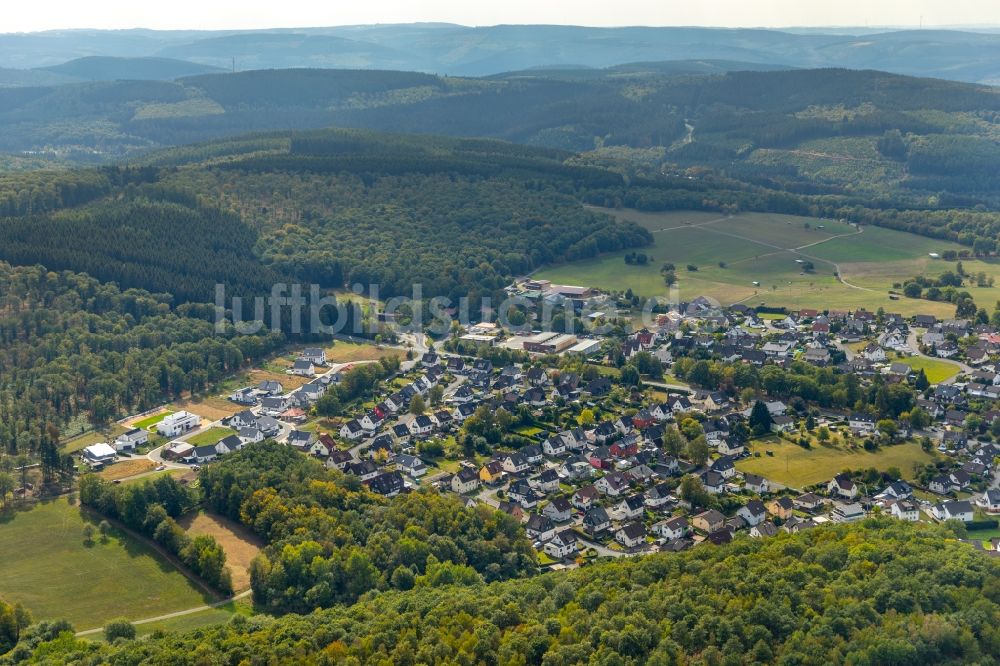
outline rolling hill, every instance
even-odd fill
[[[859,28],[798,30],[726,29],[683,27],[628,27],[608,28],[542,25],[504,25],[473,27],[447,24],[402,24],[245,31],[218,31],[82,30],[0,35],[0,66],[24,69],[56,65],[82,56],[153,57],[176,58],[229,69],[235,56],[239,69],[322,67],[346,67],[416,70],[448,75],[481,76],[540,67],[582,66],[600,69],[631,62],[677,60],[723,60],[804,68],[832,67],[871,68],[903,74],[939,77],[971,82],[990,83],[1000,80],[1000,34],[941,29],[881,31]]]
[[[136,58],[97,56],[89,56],[69,61],[58,65],[41,68],[43,71],[63,76],[76,81],[156,80],[172,80],[177,78],[222,71],[218,68],[187,61],[167,58],[140,57]]]

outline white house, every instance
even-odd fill
[[[555,534],[551,540],[546,543],[543,547],[544,552],[550,556],[557,559],[562,559],[574,554],[577,550],[577,534],[571,529],[567,529]]]
[[[201,420],[199,416],[185,411],[180,411],[167,415],[157,426],[157,431],[162,435],[166,437],[175,437],[199,427]]]
[[[321,348],[305,348],[299,358],[310,362],[315,366],[324,366],[327,362],[326,352]]]
[[[616,541],[626,548],[633,548],[645,542],[646,532],[644,525],[638,522],[633,522],[625,525],[618,529],[615,534]]]
[[[902,499],[891,502],[890,513],[893,517],[903,520],[914,522],[919,519],[919,505],[912,500],[906,499]]]
[[[688,531],[688,524],[687,519],[681,516],[658,522],[652,526],[654,533],[669,540],[674,540],[682,537],[686,535]]]
[[[858,487],[849,477],[843,474],[839,474],[832,479],[828,484],[827,489],[831,496],[836,496],[848,499],[854,499],[858,494]]]
[[[99,467],[112,462],[116,459],[117,453],[113,447],[106,443],[97,443],[83,449],[82,456],[83,462],[89,466],[94,467]]]
[[[139,446],[148,442],[149,433],[143,429],[133,428],[118,436],[112,445],[117,452],[126,451],[133,451]]]
[[[295,361],[292,367],[289,371],[292,374],[308,377],[313,377],[316,373],[314,364],[308,360],[299,358]]]
[[[973,521],[974,513],[972,505],[969,501],[963,500],[957,501],[947,501],[934,506],[932,509],[933,516],[939,520],[959,520],[965,522]]]
[[[864,510],[859,503],[841,503],[836,506],[831,515],[832,521],[843,523],[848,523],[855,522],[864,518],[865,514]]]
[[[342,438],[353,440],[361,438],[365,432],[361,425],[356,419],[352,419],[352,420],[344,424],[340,429],[339,433]]]
[[[754,499],[749,502],[737,510],[737,515],[744,519],[749,526],[755,526],[765,520],[766,516],[766,509],[761,501]]]
[[[986,491],[976,499],[976,504],[986,512],[991,514],[1000,513],[1000,490],[994,489],[990,489]]]

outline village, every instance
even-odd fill
[[[440,341],[416,335],[407,340],[406,355],[368,400],[352,402],[337,417],[321,416],[316,407],[324,395],[364,363],[332,363],[320,347],[300,348],[286,372],[299,386],[289,391],[275,379],[236,389],[226,396],[235,413],[210,423],[187,411],[176,411],[82,451],[81,460],[98,469],[145,447],[151,434],[165,442],[145,454],[160,470],[199,468],[256,442],[273,438],[367,485],[372,491],[388,497],[429,487],[494,507],[521,520],[546,566],[575,566],[593,558],[685,549],[704,542],[722,544],[742,534],[757,538],[880,514],[910,521],[960,521],[977,547],[1000,552],[1000,478],[997,474],[1000,430],[1000,377],[993,363],[1000,353],[1000,335],[993,327],[968,321],[856,311],[759,312],[743,304],[721,308],[700,297],[655,315],[655,325],[622,334],[621,321],[607,333],[509,332],[493,321],[469,325]],[[615,318],[620,297],[530,280],[511,289],[521,293]]]

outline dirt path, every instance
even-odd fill
[[[252,594],[252,590],[248,590],[229,598],[214,603],[170,613],[154,617],[137,620],[130,622],[135,625],[138,625],[167,620],[220,607],[232,602],[246,597]],[[103,631],[103,627],[91,629],[75,633],[77,637],[81,637],[96,634]]]

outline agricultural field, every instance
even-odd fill
[[[0,559],[3,563],[3,574],[0,578],[0,598],[21,602],[39,619],[67,618],[78,630],[95,629],[111,618],[125,616],[131,619],[142,619],[204,605],[214,600],[150,547],[113,528],[105,542],[96,530],[99,521],[62,499],[39,503],[30,509],[11,513],[0,519]],[[92,543],[84,543],[83,528],[88,523],[96,528]]]
[[[899,469],[904,478],[912,478],[914,464],[931,462],[933,455],[923,451],[916,441],[881,448],[870,453],[862,448],[848,449],[841,446],[817,444],[808,449],[775,437],[770,437],[750,443],[750,453],[759,453],[761,457],[751,457],[740,460],[736,464],[739,471],[754,473],[791,488],[800,489],[810,485],[827,481],[845,469],[858,470],[872,468],[884,471],[894,467]],[[771,451],[774,456],[767,456],[765,451]]]
[[[638,223],[652,232],[656,243],[643,251],[651,257],[646,265],[626,265],[623,250],[595,258],[547,267],[534,275],[540,279],[623,291],[630,288],[641,297],[669,296],[659,269],[667,262],[674,263],[677,280],[677,299],[688,300],[702,294],[725,304],[743,302],[752,305],[846,309],[861,307],[911,314],[924,313],[953,317],[953,304],[902,298],[893,301],[887,293],[894,285],[916,275],[935,275],[955,268],[953,263],[930,258],[929,253],[964,249],[956,244],[892,230],[868,226],[860,229],[838,221],[765,213],[745,213],[730,217],[701,211],[650,213],[628,210],[595,209]],[[966,273],[983,272],[1000,282],[1000,263],[965,259]],[[991,303],[1000,298],[1000,287],[968,288],[978,302]],[[806,274],[797,260],[814,263],[814,271]],[[687,271],[688,263],[698,267],[696,271]],[[845,282],[837,280],[837,271]]]
[[[259,538],[242,525],[220,516],[199,512],[184,516],[179,523],[191,537],[203,535],[212,535],[225,551],[227,565],[231,570],[234,591],[238,593],[250,587],[250,564],[259,552],[263,544]]]

